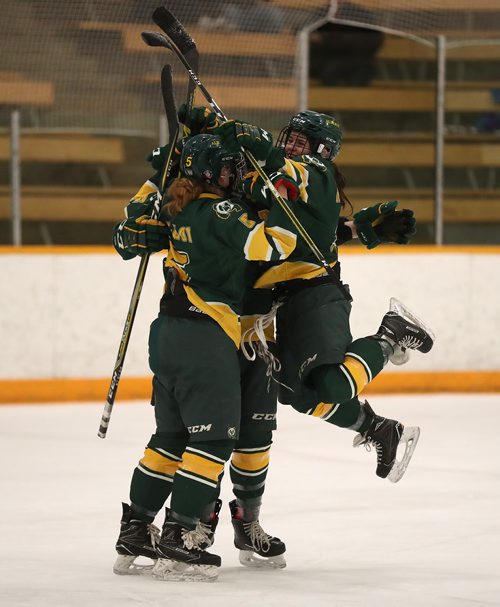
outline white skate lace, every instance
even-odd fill
[[[252,521],[250,522],[244,522],[243,527],[245,532],[249,537],[253,547],[256,551],[267,552],[271,549],[271,538],[263,529],[260,525],[259,521]]]
[[[245,358],[250,361],[254,361],[258,355],[266,364],[266,375],[268,379],[268,392],[271,380],[277,381],[273,374],[281,371],[281,362],[270,352],[265,334],[265,330],[274,323],[277,310],[284,302],[278,301],[273,304],[270,311],[266,314],[258,316],[253,325],[242,334],[241,343],[241,349]]]
[[[181,535],[184,545],[188,550],[196,550],[203,551],[205,546],[209,544],[209,538],[204,525],[199,523],[195,529],[183,531]]]
[[[153,547],[154,549],[158,543],[159,543],[161,535],[159,528],[152,524],[150,524],[147,529],[150,535],[151,543]]]
[[[359,446],[363,445],[365,448],[367,452],[371,452],[372,448],[372,445],[375,449],[377,454],[377,463],[381,463],[382,453],[382,447],[380,443],[376,441],[371,439],[365,438],[365,440],[364,441],[359,443]]]
[[[423,341],[418,339],[418,338],[411,336],[405,336],[403,339],[398,342],[398,344],[401,348],[416,349],[420,348],[423,344]]]

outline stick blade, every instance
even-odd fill
[[[145,44],[151,47],[164,47],[170,49],[172,48],[170,42],[159,32],[146,31],[141,33],[141,37]]]
[[[161,75],[161,84],[162,96],[169,129],[169,134],[171,137],[178,127],[177,110],[174,93],[174,89],[171,65],[167,64],[162,68]]]
[[[180,22],[166,7],[160,6],[154,10],[152,17],[153,21],[160,27],[175,44],[183,55],[187,53],[194,48],[196,48],[196,44],[192,37],[189,35]]]

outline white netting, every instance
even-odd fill
[[[1,68],[0,75],[3,90],[2,123],[7,124],[9,106],[20,105],[29,109],[28,121],[32,126],[83,127],[111,130],[121,129],[155,132],[160,111],[159,72],[165,62],[174,64],[178,98],[182,101],[186,74],[171,53],[146,47],[140,37],[141,31],[157,29],[151,19],[153,9],[161,3],[157,0],[109,0],[105,2],[86,0],[2,0],[0,7],[1,22],[7,24],[0,39]],[[247,3],[188,0],[174,0],[167,5],[192,34],[201,51],[200,76],[219,104],[230,110],[238,110],[244,119],[273,120],[273,112],[287,112],[296,107],[296,94],[293,81],[295,60],[295,31],[325,13],[325,1],[307,9],[284,7],[265,2],[261,10]],[[266,91],[266,109],[262,108]]]
[[[224,112],[277,132],[301,106],[339,115],[344,127],[345,143],[340,160],[351,187],[349,192],[358,207],[374,200],[405,196],[409,205],[421,204],[421,222],[433,220],[436,61],[436,35],[446,34],[447,66],[445,178],[447,218],[466,217],[454,211],[470,198],[466,188],[475,192],[492,222],[495,218],[491,201],[498,193],[499,146],[492,140],[500,131],[500,0],[260,0],[171,0],[164,3],[178,17],[195,40],[201,53],[199,76]],[[24,199],[36,219],[41,197],[53,199],[54,190],[41,191],[38,186],[85,186],[86,192],[60,191],[76,209],[85,198],[96,198],[88,186],[108,188],[111,197],[127,199],[118,189],[136,186],[144,172],[143,155],[158,143],[158,119],[163,113],[159,81],[161,68],[167,61],[173,65],[177,103],[184,101],[187,83],[186,72],[172,53],[147,47],[139,36],[143,30],[158,30],[150,16],[162,0],[1,0],[0,86],[0,219],[8,219],[8,130],[13,108],[21,109],[23,164],[33,156],[34,163],[23,171]],[[73,144],[69,161],[61,170],[61,158],[72,143],[65,139],[63,148],[45,137],[37,150],[27,136],[48,131],[84,131],[109,136],[102,162],[95,156],[95,141],[80,164]],[[198,91],[197,103],[206,103]],[[82,219],[68,212],[69,220]]]
[[[9,110],[16,105],[25,109],[24,124],[29,126],[87,128],[155,133],[161,105],[158,74],[164,62],[170,61],[175,69],[178,100],[183,99],[186,76],[174,57],[163,51],[147,48],[140,39],[141,31],[155,28],[150,15],[160,1],[150,0],[1,0],[0,17],[4,26],[0,44],[1,125],[7,126]],[[442,32],[468,39],[496,36],[500,25],[500,6],[498,0],[477,0],[473,8],[463,0],[361,0],[357,2],[318,0],[253,0],[221,2],[217,0],[174,0],[165,3],[185,25],[198,44],[201,52],[200,74],[204,83],[221,106],[229,112],[274,130],[299,106],[297,32],[329,16],[346,23],[363,24],[389,31],[397,31],[425,38]]]

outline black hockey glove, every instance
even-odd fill
[[[392,214],[385,217],[384,221],[375,227],[375,231],[379,238],[384,242],[392,242],[398,244],[408,244],[410,241],[410,237],[416,233],[416,220],[413,211],[409,209],[403,209],[400,211],[396,211]]]
[[[139,255],[161,251],[169,247],[169,228],[162,222],[145,215],[134,219],[127,219],[116,225],[113,232],[113,245],[122,258],[127,260]]]
[[[398,201],[390,201],[392,202],[380,203],[363,209],[354,215],[354,222],[357,232],[359,240],[369,249],[373,249],[380,244],[392,242],[399,244],[408,244],[410,236],[416,233],[416,221],[412,210],[406,209],[400,211],[396,211]]]

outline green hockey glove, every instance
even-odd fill
[[[138,255],[142,255],[149,253],[157,252],[167,248],[169,244],[169,228],[162,222],[145,215],[134,219],[127,219],[116,225],[113,232],[113,244],[118,253],[126,260]]]
[[[184,126],[183,136],[188,137],[204,133],[212,134],[214,129],[219,126],[220,121],[216,114],[209,108],[202,106],[193,107],[190,112],[187,111],[187,107],[184,102],[179,108],[178,113],[178,119]]]
[[[223,123],[215,130],[215,134],[220,135],[224,149],[231,153],[239,152],[243,148],[248,151],[258,160],[266,161],[273,148],[273,142],[272,135],[268,132],[258,127],[234,120],[231,120]]]
[[[368,249],[372,249],[382,243],[386,243],[391,242],[399,244],[407,244],[411,236],[416,233],[416,222],[413,211],[409,209],[404,209],[400,211],[396,211],[398,201],[390,201],[392,202],[380,203],[363,209],[354,215],[354,222],[359,239]]]

